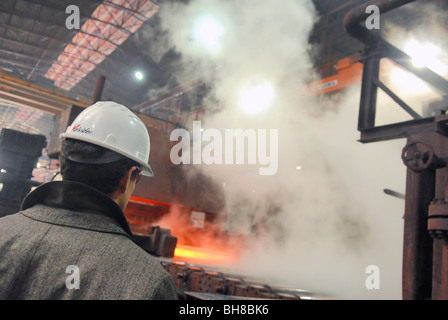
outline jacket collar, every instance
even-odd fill
[[[110,197],[94,188],[82,183],[70,181],[54,181],[42,185],[37,188],[26,196],[22,203],[21,210],[25,210],[39,204],[54,208],[59,208],[86,214],[94,214],[111,218],[122,228],[131,239],[133,239],[131,231],[123,212],[116,202],[111,199]]]

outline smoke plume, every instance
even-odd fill
[[[316,15],[311,1],[299,0],[274,1],[268,0],[222,1],[214,0],[193,0],[186,3],[164,3],[159,13],[162,25],[168,37],[164,44],[180,53],[182,59],[176,66],[176,76],[181,83],[196,80],[205,81],[212,89],[202,103],[214,111],[208,113],[202,123],[204,129],[255,129],[278,130],[278,170],[274,176],[259,176],[259,165],[239,164],[202,165],[202,170],[223,186],[226,194],[226,227],[230,232],[246,234],[250,240],[235,269],[240,273],[313,291],[318,294],[345,299],[399,299],[401,295],[402,224],[404,201],[384,194],[383,189],[388,188],[404,193],[405,169],[400,157],[405,141],[394,141],[371,144],[361,144],[356,130],[360,87],[355,87],[348,91],[334,109],[327,108],[307,90],[306,84],[315,79],[308,40]],[[262,79],[270,82],[275,89],[274,103],[265,113],[246,115],[239,106],[239,92],[244,85]],[[200,46],[192,35],[192,27],[197,19],[204,15],[213,15],[222,22],[222,35],[215,51],[211,53]],[[380,289],[370,290],[366,288],[366,268],[370,265],[377,265],[380,271]]]

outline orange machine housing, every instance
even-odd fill
[[[356,62],[356,59],[353,57],[348,57],[343,59],[339,60],[335,68],[337,72],[336,74],[316,81],[309,84],[308,87],[313,93],[318,95],[338,91],[352,85],[357,84],[361,82],[362,73],[363,69],[363,64],[360,62]]]

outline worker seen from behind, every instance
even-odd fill
[[[141,120],[127,108],[114,102],[98,102],[84,110],[79,115],[61,136],[62,142],[60,161],[62,180],[45,183],[29,193],[23,202],[20,212],[0,218],[0,299],[177,299],[174,281],[157,260],[134,243],[132,234],[123,212],[141,175],[152,176],[153,172],[148,163],[150,148],[150,139],[147,129]]]

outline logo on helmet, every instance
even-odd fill
[[[80,127],[82,126],[79,124],[75,126],[74,126],[72,130],[72,131],[77,132],[89,134],[93,134],[93,131],[89,128]]]

